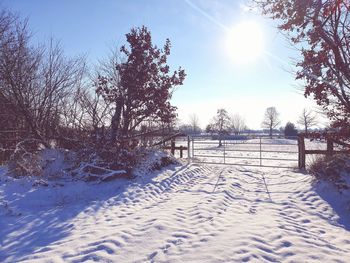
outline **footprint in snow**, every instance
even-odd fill
[[[254,214],[258,211],[254,208],[252,207],[249,209],[249,213]]]
[[[148,258],[150,260],[151,260],[159,253],[156,251],[152,253],[151,253]]]

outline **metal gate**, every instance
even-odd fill
[[[220,145],[219,140],[212,140],[208,138],[198,137],[192,137],[190,140],[191,149],[190,156],[193,162],[200,163],[223,164],[266,167],[287,168],[294,168],[298,166],[298,142],[296,137],[281,138],[283,137],[272,138],[265,136],[255,136],[253,137],[246,137],[245,139],[235,140],[222,140]]]

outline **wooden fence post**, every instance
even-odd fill
[[[171,154],[174,155],[175,155],[175,140],[172,140],[171,143]]]
[[[327,138],[327,152],[326,156],[329,157],[333,155],[333,153],[334,147],[332,138]]]
[[[260,166],[262,166],[262,139],[260,135],[259,144],[259,153],[260,151],[259,155],[260,159],[259,157],[260,161]]]
[[[187,152],[188,162],[190,159],[190,136],[187,136]]]
[[[194,152],[194,137],[192,137],[192,157],[191,155],[192,159],[195,155]]]
[[[225,158],[226,159],[225,155],[226,155],[225,149],[226,145],[226,141],[224,140],[223,154],[224,161],[224,165],[226,162]]]
[[[306,160],[305,151],[305,139],[304,135],[299,135],[298,138],[298,165],[299,169],[304,169],[305,167]]]
[[[298,168],[301,169],[301,155],[300,142],[301,138],[300,137],[302,136],[298,135],[298,140],[297,138],[298,146]]]

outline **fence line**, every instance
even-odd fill
[[[350,149],[348,150],[334,150],[334,143],[336,143],[333,138],[327,136],[327,135],[323,138],[326,140],[327,148],[326,150],[307,150],[305,146],[305,138],[309,138],[307,134],[300,134],[298,137],[298,148],[299,152],[298,157],[298,165],[299,169],[305,169],[306,167],[306,155],[309,154],[319,154],[329,156],[331,156],[335,154],[345,153],[350,154]]]

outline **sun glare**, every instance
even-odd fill
[[[258,57],[262,55],[263,51],[263,33],[262,29],[259,24],[253,21],[244,21],[246,22],[241,22],[233,27],[228,33],[227,40],[227,48],[230,55],[234,62],[240,64],[251,63],[255,61]]]

